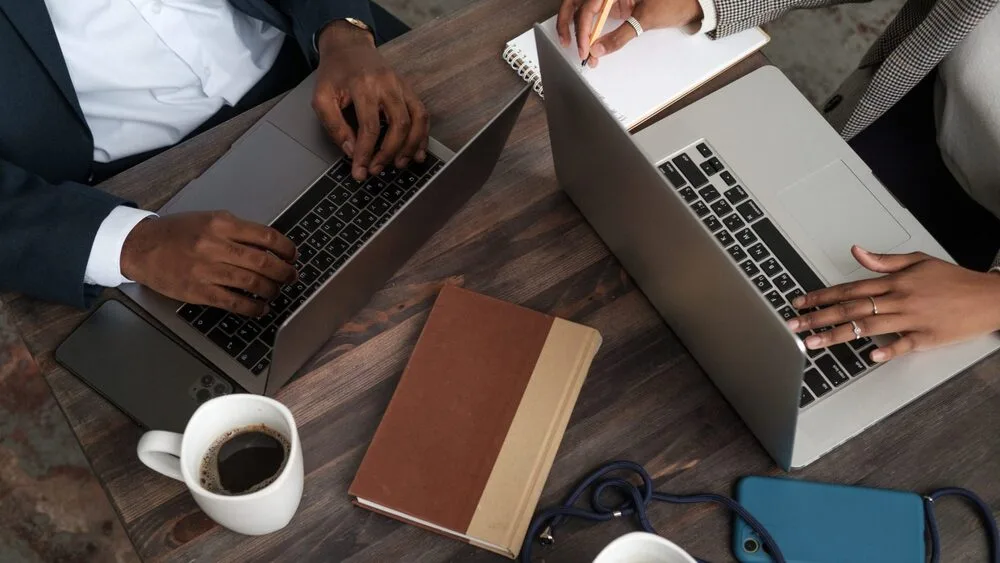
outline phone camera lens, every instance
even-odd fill
[[[754,553],[758,551],[760,547],[758,542],[754,538],[749,538],[744,541],[743,547],[746,552],[750,553]]]

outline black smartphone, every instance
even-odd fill
[[[144,428],[182,432],[189,418],[200,404],[214,397],[241,391],[224,375],[197,357],[121,302],[113,299],[101,304],[55,351],[55,360]]]

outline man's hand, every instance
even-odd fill
[[[602,0],[563,0],[557,18],[557,31],[564,48],[571,45],[570,23],[574,24],[575,33],[580,60],[589,60],[589,66],[593,67],[597,66],[599,59],[622,48],[636,36],[635,30],[628,24],[624,24],[600,38],[593,46],[588,45],[593,24],[601,9]],[[702,18],[703,14],[698,0],[613,0],[614,4],[610,13],[610,17],[623,20],[631,16],[636,18],[644,31],[648,30],[683,26]]]
[[[369,174],[377,174],[388,164],[393,163],[400,168],[406,166],[412,158],[422,163],[425,158],[429,128],[429,116],[424,106],[410,88],[387,65],[376,48],[371,34],[346,22],[333,22],[320,33],[317,44],[320,59],[312,105],[332,138],[353,161],[352,176],[361,181]],[[357,134],[344,118],[343,111],[352,102],[357,115],[358,129]],[[380,131],[380,112],[385,114],[389,127],[379,151],[373,155]]]
[[[298,276],[290,263],[295,261],[296,249],[293,243],[274,229],[239,219],[225,211],[181,214],[146,219],[133,228],[123,245],[120,263],[122,275],[169,297],[190,303],[208,305],[246,316],[257,317],[267,313],[267,302],[277,296],[281,284],[293,282]],[[253,299],[231,290],[243,290],[264,300]]]
[[[920,253],[897,255],[882,255],[870,253],[856,246],[851,249],[859,263],[869,270],[889,275],[878,278],[844,284],[816,291],[793,300],[792,305],[800,309],[824,306],[830,307],[787,321],[791,330],[798,332],[821,327],[834,326],[832,330],[806,337],[806,348],[819,349],[856,338],[850,321],[855,321],[863,337],[899,333],[901,338],[871,353],[874,361],[883,362],[915,350],[921,350],[974,338],[1000,329],[1000,274],[976,272]]]

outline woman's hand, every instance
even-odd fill
[[[870,253],[855,245],[851,251],[861,265],[871,271],[889,275],[878,278],[844,284],[816,291],[795,299],[792,305],[800,310],[828,306],[823,309],[789,320],[788,325],[795,333],[828,326],[836,327],[831,330],[806,337],[805,344],[808,349],[817,349],[852,340],[856,337],[851,321],[855,322],[862,337],[899,333],[899,339],[872,352],[873,361],[883,362],[915,350],[923,350],[980,336],[1000,329],[1000,274],[976,272],[920,253],[898,255]]]
[[[603,0],[563,0],[557,16],[557,31],[562,45],[567,48],[571,43],[570,23],[574,24],[575,33],[580,60],[589,60],[589,65],[594,68],[598,63],[599,58],[620,49],[637,36],[634,29],[629,24],[624,24],[603,36],[590,47],[589,40],[594,21],[600,12]],[[636,18],[644,31],[655,29],[683,26],[700,19],[703,14],[698,0],[612,0],[614,4],[610,13],[610,17],[623,20],[631,16]]]

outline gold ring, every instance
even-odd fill
[[[872,308],[872,315],[878,315],[878,308],[875,301],[874,297],[870,296],[869,297],[870,302],[871,300]]]

